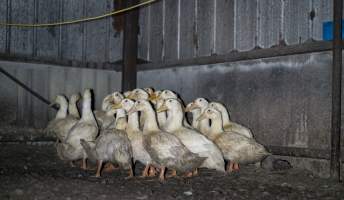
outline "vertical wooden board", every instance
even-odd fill
[[[43,57],[53,59],[58,59],[59,47],[60,31],[60,27],[56,26],[55,27],[41,28],[37,28],[37,57]],[[61,21],[60,14],[60,8],[62,0],[36,0],[37,2],[38,23],[48,23]]]
[[[73,94],[80,93],[81,95],[81,80],[80,75],[81,69],[79,68],[71,68],[71,67],[65,69],[64,80],[65,80],[64,85],[64,92],[68,97],[68,98]]]
[[[236,13],[235,20],[236,28],[235,32],[236,38],[236,46],[235,48],[240,51],[245,51],[250,50],[254,48],[256,44],[257,30],[257,0],[236,0]]]
[[[258,45],[259,46],[263,48],[268,48],[274,45],[280,44],[279,43],[280,37],[280,33],[282,21],[281,15],[282,13],[282,0],[260,0],[258,5],[259,9],[259,14],[258,12],[259,20]]]
[[[196,10],[195,6],[196,6],[195,0],[180,0],[181,7],[180,8],[180,57],[181,59],[185,59],[194,57],[195,53],[195,48],[197,47],[196,32],[195,34],[196,28]]]
[[[1,118],[0,124],[11,124],[15,122],[16,121],[17,107],[17,84],[6,76],[1,73],[0,74],[0,92],[1,96],[0,101],[1,108],[0,111],[0,120]],[[13,76],[16,76],[16,68],[10,67],[5,67],[3,66],[1,67]]]
[[[4,26],[0,26],[0,53],[5,53],[6,51],[6,44],[7,40],[6,35],[7,28]],[[5,0],[4,2],[0,4],[0,21],[2,22],[6,22],[7,18],[7,12],[8,4]]]
[[[311,1],[288,0],[285,0],[283,6],[284,4],[283,27],[283,31],[282,33],[286,42],[288,45],[295,44],[299,44],[304,42],[308,39],[310,38],[310,24],[311,24],[309,15],[311,8]]]
[[[161,61],[163,53],[163,1],[158,1],[153,4],[151,4],[151,15],[150,22],[151,26],[150,33],[150,56],[149,60],[154,62],[155,61]]]
[[[108,19],[108,25],[109,49],[108,53],[109,53],[108,57],[110,62],[114,62],[118,61],[122,59],[123,39],[123,30],[117,31],[119,30],[115,30],[114,25],[114,20],[120,20],[116,17],[112,17]],[[115,8],[114,5],[113,0],[108,0],[108,6],[109,10],[117,10],[120,8]]]
[[[74,25],[63,26],[61,32],[61,56],[63,60],[69,60],[82,61],[83,57],[83,52],[84,48],[83,43],[84,32],[83,28],[84,24],[83,23],[73,24]],[[69,20],[75,19],[79,19],[83,17],[84,7],[84,0],[63,0],[63,17],[62,17],[64,21]]]
[[[323,38],[323,23],[327,21],[332,21],[333,15],[333,1],[319,0],[313,0],[313,9],[315,16],[314,14],[314,18],[311,22],[312,24],[312,38],[316,40],[322,40]]]
[[[165,19],[164,26],[165,31],[164,40],[164,60],[174,60],[178,59],[178,54],[179,48],[178,50],[179,38],[178,34],[179,32],[179,25],[180,20],[178,14],[179,16],[179,0],[165,0],[165,4],[164,19]]]
[[[34,40],[34,28],[19,28],[13,27],[11,31],[11,35],[10,50],[12,54],[27,56],[33,56]],[[11,0],[11,18],[13,23],[34,23],[34,15],[35,7],[34,0],[29,0],[25,1],[19,0]]]
[[[97,109],[101,109],[102,107],[101,108],[102,101],[105,96],[110,93],[111,92],[109,92],[107,75],[108,71],[102,70],[97,70],[96,73],[96,85],[94,90],[95,96],[95,108]]]
[[[148,60],[149,58],[149,51],[150,25],[150,6],[148,6],[140,8],[139,15],[139,26],[138,45],[138,58],[145,60]]]
[[[216,38],[216,45],[215,43],[216,49],[215,48],[216,54],[223,54],[228,53],[234,49],[234,38],[235,40],[234,31],[234,0],[217,0],[216,3],[216,35],[215,40]]]
[[[31,103],[31,94],[21,87],[17,87],[18,96],[17,103],[17,124],[21,126],[27,126],[31,125],[32,120]],[[31,87],[31,77],[32,69],[18,69],[17,72],[16,78],[28,86]]]
[[[43,97],[48,99],[49,93],[49,84],[48,86],[49,78],[49,71],[45,69],[33,69],[32,72],[31,76],[32,82],[32,89]],[[42,102],[42,101],[35,97],[31,95],[32,101],[31,107],[32,106],[33,127],[38,128],[43,128],[47,125],[48,119],[48,105]]]
[[[107,25],[106,20],[96,20],[98,21],[93,21],[86,23],[86,44],[85,48],[86,60],[88,62],[104,62],[105,60],[106,50],[105,46],[108,41],[106,41],[107,37]],[[107,8],[107,0],[86,0],[86,16],[88,17],[101,15],[105,13]]]
[[[215,47],[214,43],[215,39],[215,28],[214,18],[215,8],[215,1],[213,0],[198,0],[197,3],[197,20],[197,44],[197,56],[207,56],[213,54],[215,51]]]

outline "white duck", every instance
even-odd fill
[[[201,114],[201,110],[200,108],[196,108],[193,104],[194,104],[194,102],[190,102],[186,107],[185,112],[191,112],[192,116],[192,120],[191,124],[194,129],[198,130],[199,126],[199,121],[197,121],[197,120]]]
[[[183,115],[185,115],[184,112],[185,108],[183,104],[181,99],[180,99],[176,93],[170,90],[163,90],[155,99],[157,103],[157,107],[161,106],[164,101],[164,100],[169,99],[175,99],[180,101],[183,111]],[[163,111],[164,112],[160,112],[156,115],[158,115],[158,121],[160,126],[163,127],[166,122],[168,115],[168,110],[167,112]],[[187,122],[186,118],[183,118],[183,125],[188,128],[192,128],[192,126]]]
[[[82,111],[82,115],[80,120],[70,129],[64,142],[57,144],[57,152],[59,157],[63,160],[68,160],[72,161],[74,160],[83,159],[82,166],[83,169],[87,169],[86,158],[87,160],[87,155],[80,143],[80,140],[83,139],[86,141],[95,141],[96,137],[98,134],[98,127],[91,108],[91,104],[92,98],[90,89],[86,89],[83,95]]]
[[[69,104],[68,109],[69,115],[77,119],[80,119],[80,115],[78,110],[77,103],[80,99],[81,97],[79,93],[78,93],[71,95],[71,96],[69,100]]]
[[[101,171],[103,162],[109,161],[117,164],[121,167],[125,169],[129,170],[129,177],[133,177],[132,156],[132,149],[130,141],[127,136],[125,131],[123,130],[126,126],[126,117],[124,109],[119,109],[115,112],[117,112],[116,125],[116,129],[107,129],[100,131],[102,132],[95,142],[88,142],[81,138],[81,144],[85,150],[89,158],[93,160],[97,160],[97,168],[96,177],[101,177]]]
[[[139,129],[138,112],[134,112],[128,115],[128,122],[127,126],[125,130],[131,143],[133,152],[133,158],[134,164],[137,160],[138,161],[145,165],[145,169],[143,170],[142,177],[150,176],[149,175],[150,163],[152,163],[152,160],[150,156],[143,146],[143,134],[141,130]],[[114,109],[121,109],[123,108],[127,113],[134,105],[134,101],[133,101],[129,99],[124,99],[118,104],[113,106]]]
[[[144,116],[145,114],[145,121],[143,129],[143,143],[144,147],[151,157],[153,161],[153,164],[160,168],[160,174],[159,178],[161,182],[165,180],[165,173],[166,167],[175,170],[182,172],[188,172],[192,171],[200,166],[204,162],[205,158],[193,153],[185,147],[185,146],[177,137],[172,134],[166,132],[159,129],[155,113],[150,103],[146,100],[139,100],[135,102],[135,103],[133,108],[129,111],[129,115],[134,112],[141,111]]]
[[[186,109],[186,112],[190,112],[195,109],[200,109],[200,112],[203,113],[204,111],[208,106],[208,101],[204,98],[198,98],[193,101],[193,104],[189,104],[191,105]],[[208,136],[209,131],[210,127],[210,120],[208,119],[202,119],[196,124],[199,125],[195,128],[198,130],[203,134],[207,136]]]
[[[246,137],[235,132],[229,131],[224,131],[222,126],[222,122],[221,113],[217,110],[213,108],[207,108],[197,120],[208,119],[212,120],[211,128],[208,137],[217,144],[222,152],[225,159],[230,161],[227,167],[227,171],[239,170],[239,162],[244,164],[249,163],[255,163],[260,161],[270,154],[266,150],[263,145],[257,143],[254,139]]]
[[[57,104],[60,106],[58,111],[54,119],[49,122],[46,129],[47,134],[56,136],[57,140],[57,142],[60,141],[64,141],[69,131],[78,121],[78,119],[70,115],[67,115],[68,103],[65,97],[61,95],[57,95],[55,99],[55,103],[51,104],[52,105]]]
[[[106,96],[103,101],[102,104],[102,110],[98,110],[94,111],[94,114],[96,118],[98,125],[100,129],[104,129],[113,127],[115,122],[114,111],[110,109],[112,105],[115,104],[119,103],[124,98],[123,95],[119,92],[115,92],[111,94]]]
[[[230,120],[229,114],[228,111],[224,105],[220,103],[216,102],[211,102],[210,104],[209,102],[209,107],[214,108],[219,111],[221,112],[223,124],[223,127],[225,131],[233,131],[238,133],[249,138],[253,138],[253,134],[252,134],[251,130],[241,125]]]
[[[225,171],[224,160],[221,152],[217,146],[203,135],[197,131],[193,129],[187,128],[183,125],[184,113],[181,102],[176,99],[166,99],[161,107],[158,108],[157,112],[168,111],[168,118],[165,124],[164,128],[167,132],[172,133],[179,138],[182,142],[191,152],[196,153],[203,157],[207,158],[200,167],[204,167],[206,168],[213,169],[224,172]]]

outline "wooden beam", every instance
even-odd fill
[[[138,41],[139,19],[139,11],[140,10],[136,9],[125,13],[124,24],[124,31],[123,52],[123,56],[122,79],[122,91],[125,91],[135,89],[137,84],[137,63],[138,45]],[[135,4],[139,3],[139,0],[126,0],[125,6],[128,7]]]
[[[270,48],[262,49],[255,49],[248,51],[243,52],[239,52],[235,51],[227,54],[221,55],[213,55],[187,59],[153,63],[143,64],[139,65],[139,70],[144,70],[161,69],[181,67],[189,66],[202,65],[221,63],[241,61],[248,60],[274,57],[292,55],[309,53],[318,52],[328,51],[332,50],[332,41],[312,41],[301,44],[285,46],[278,46]]]
[[[334,20],[333,31],[333,54],[332,82],[332,99],[331,132],[331,151],[330,174],[331,178],[340,181],[340,167],[341,169],[340,160],[341,146],[340,142],[341,138],[341,92],[342,70],[342,45],[341,47],[342,40],[341,36],[342,32],[342,18],[343,10],[342,12],[343,4],[342,0],[334,0],[333,5]]]

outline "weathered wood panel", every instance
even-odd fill
[[[194,57],[197,45],[196,24],[196,0],[180,0],[181,7],[180,8],[180,58],[183,59],[190,58]]]
[[[213,54],[215,51],[215,22],[215,1],[213,0],[198,0],[197,3],[197,52],[197,56],[205,56]]]
[[[34,42],[34,29],[30,28],[21,28],[13,27],[11,31],[11,35],[10,50],[12,54],[22,55],[27,56],[33,56]],[[35,17],[34,8],[35,4],[35,0],[29,0],[25,1],[19,0],[11,0],[11,22],[22,23],[34,23]]]
[[[151,7],[149,6],[147,6],[140,9],[139,20],[139,26],[138,45],[138,58],[140,58],[144,60],[148,60],[149,58],[149,54],[150,48],[149,44],[150,38],[150,11]]]
[[[83,61],[84,49],[84,24],[80,23],[62,27],[61,46],[61,58],[64,60],[72,60]],[[84,0],[63,0],[63,15],[62,19],[65,20],[78,19],[84,17]]]
[[[7,33],[7,28],[4,26],[0,26],[0,53],[5,53],[6,51],[7,36],[6,31]],[[0,21],[2,22],[6,22],[7,20],[7,13],[8,3],[9,2],[5,1],[0,4]]]
[[[85,24],[86,28],[86,39],[85,54],[87,62],[91,61],[94,62],[105,61],[106,52],[107,34],[107,25],[106,20],[95,21],[89,22]],[[105,13],[107,9],[107,0],[86,0],[86,16],[88,17],[101,15]]]
[[[215,23],[216,29],[216,33],[215,37],[216,41],[215,45],[216,47],[216,54],[223,54],[228,53],[234,49],[234,42],[235,38],[234,33],[234,8],[235,10],[234,0],[218,0],[220,1],[216,1],[216,25]]]
[[[239,50],[240,51],[245,51],[253,49],[256,45],[257,35],[257,21],[258,23],[257,14],[257,0],[236,0],[236,14],[235,18],[236,30],[235,34],[236,36],[236,44],[235,48]]]
[[[160,61],[162,60],[163,50],[163,16],[163,5],[164,1],[159,1],[151,5],[151,20],[150,25],[151,23],[150,34],[150,39],[149,43],[150,49],[150,56],[149,60],[154,61]]]
[[[107,42],[109,43],[109,52],[108,50],[109,55],[108,55],[110,60],[108,61],[113,62],[118,61],[122,59],[123,43],[123,29],[117,30],[114,25],[115,23],[115,21],[122,20],[118,17],[116,16],[108,19],[108,25],[109,33],[108,31],[109,37],[108,35],[109,39]],[[108,0],[108,7],[109,11],[116,10],[120,9],[120,7],[114,7],[117,5],[114,5],[113,0]]]
[[[163,60],[174,60],[178,59],[179,49],[179,25],[180,21],[179,14],[180,5],[179,4],[180,0],[165,0],[164,11],[164,32],[165,30],[164,39],[164,56]]]
[[[258,3],[258,13],[259,21],[258,42],[258,46],[264,48],[268,48],[275,45],[278,45],[281,38],[282,14],[282,0],[260,0]]]
[[[283,37],[288,45],[293,44],[297,44],[305,42],[306,40],[310,38],[311,34],[311,23],[309,14],[311,10],[311,1],[288,0],[285,0],[283,4],[284,6],[284,10],[283,21],[284,19],[283,28]]]
[[[310,18],[312,21],[312,38],[316,40],[322,40],[323,36],[323,22],[330,21],[332,21],[333,15],[333,1],[319,0],[313,0],[313,3],[312,10],[314,13],[314,18],[310,17]]]
[[[36,55],[39,57],[43,57],[47,59],[49,58],[54,60],[58,58],[59,52],[60,28],[61,27],[50,27],[48,28],[37,28],[37,33],[36,45],[37,51]],[[36,0],[37,10],[37,19],[38,19],[37,23],[49,23],[54,22],[61,21],[60,11],[62,4],[62,0]]]

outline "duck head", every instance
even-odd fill
[[[150,105],[149,101],[142,99],[140,99],[136,101],[134,105],[128,112],[128,114],[135,113],[133,112],[143,111],[148,108],[152,106]]]
[[[221,113],[217,110],[213,108],[208,107],[208,109],[207,107],[204,111],[196,120],[199,121],[206,119],[210,119],[212,120],[216,119],[221,118]]]
[[[136,88],[138,89],[133,89],[135,90],[131,91],[127,98],[135,100],[142,99],[149,99],[149,97],[148,93],[144,90],[140,88]]]

